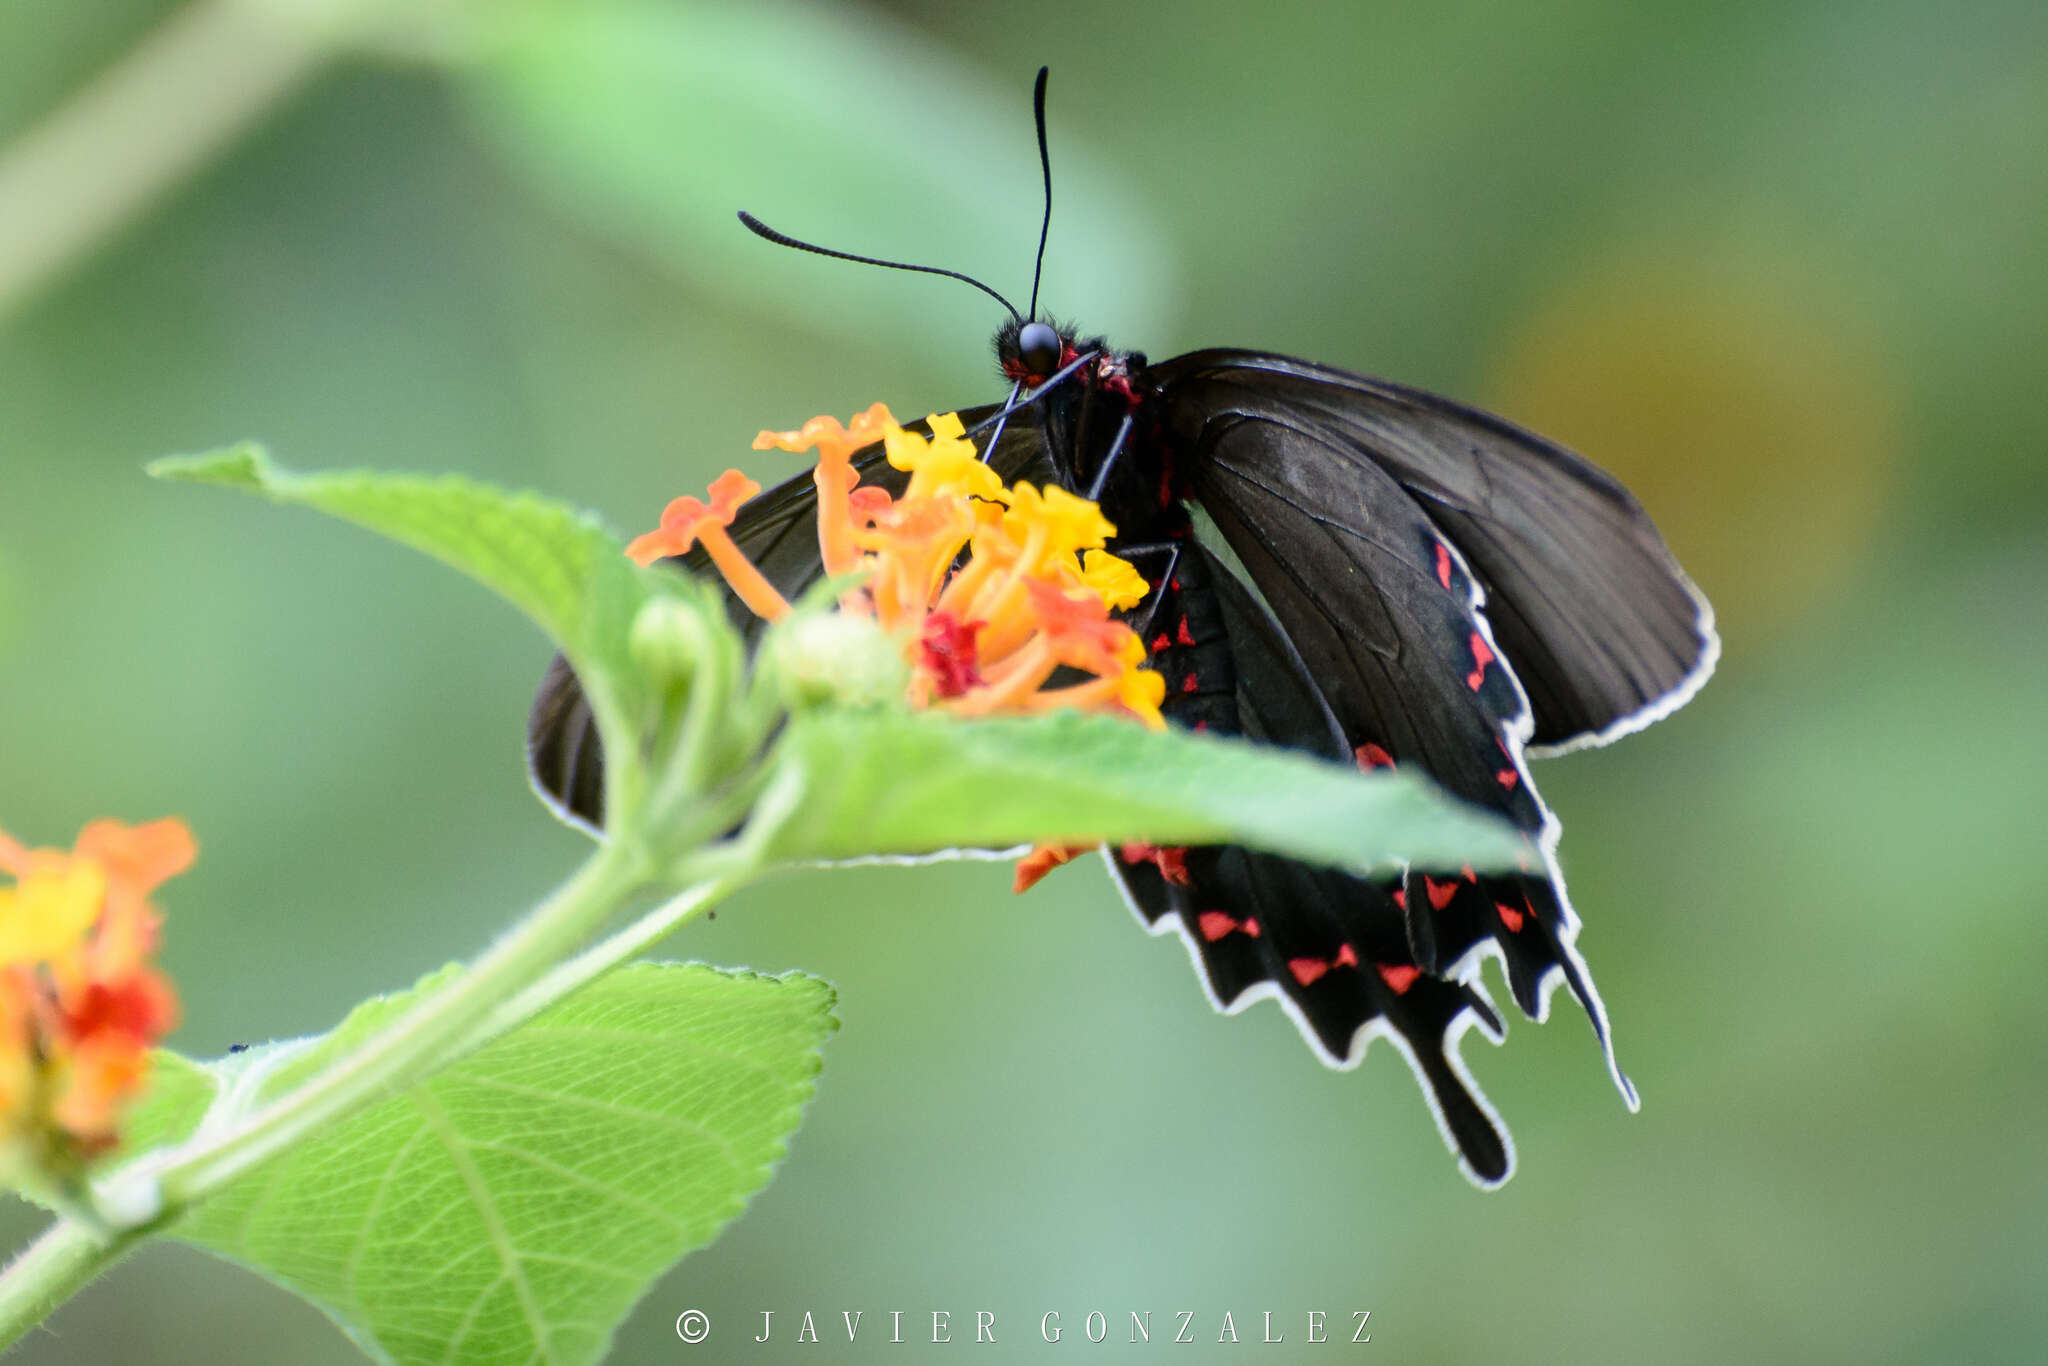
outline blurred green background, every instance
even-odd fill
[[[698,1307],[724,1360],[785,1360],[746,1341],[763,1309],[866,1312],[862,1343],[812,1350],[840,1361],[930,1359],[967,1350],[974,1310],[996,1312],[1001,1343],[975,1359],[1141,1359],[1121,1328],[1130,1310],[1199,1312],[1176,1361],[1275,1350],[1214,1345],[1221,1314],[1268,1311],[1294,1343],[1310,1309],[1370,1311],[1379,1355],[1412,1362],[2037,1361],[2048,1343],[2042,777],[2048,770],[2048,9],[1992,4],[13,4],[0,11],[0,826],[39,843],[97,816],[181,814],[203,841],[198,869],[169,888],[166,958],[186,998],[186,1051],[323,1029],[365,995],[478,946],[579,857],[525,792],[518,744],[547,647],[481,591],[409,554],[301,513],[154,483],[145,459],[249,437],[302,468],[354,464],[462,471],[599,508],[622,531],[746,453],[762,427],[886,400],[900,416],[987,401],[998,394],[985,336],[1000,319],[961,287],[779,253],[742,233],[731,211],[842,247],[933,260],[1023,293],[1038,221],[1029,82],[1050,67],[1057,203],[1044,297],[1057,313],[1156,355],[1229,343],[1288,351],[1476,399],[1578,446],[1638,491],[1713,599],[1728,643],[1719,676],[1677,719],[1540,772],[1624,1061],[1645,1097],[1631,1118],[1613,1094],[1583,1020],[1564,1003],[1469,1059],[1513,1128],[1522,1167],[1503,1191],[1470,1189],[1443,1150],[1404,1065],[1380,1047],[1351,1075],[1323,1071],[1276,1008],[1213,1017],[1181,952],[1140,933],[1092,863],[1013,900],[1006,868],[985,865],[792,877],[691,928],[668,951],[831,977],[843,994],[819,1094],[777,1180],[735,1227],[656,1286],[619,1341],[619,1361],[679,1360],[675,1315]],[[356,1361],[322,1316],[236,1268],[174,1245],[144,1251],[57,1315],[19,1361]],[[956,1344],[890,1346],[876,1325],[952,1310]],[[1111,1317],[1110,1343],[1080,1340],[1091,1309]],[[1068,1339],[1039,1343],[1036,1323],[1060,1310]],[[10,1247],[41,1221],[5,1210]]]

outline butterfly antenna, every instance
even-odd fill
[[[1044,207],[1030,302],[1030,316],[1035,319],[1043,262],[1048,238],[1052,206],[1052,183],[1049,158],[1045,109],[1049,67],[1041,66],[1036,78],[1034,93],[1034,111],[1044,188]]]
[[[791,237],[770,227],[742,209],[738,214],[739,221],[751,232],[772,243],[831,258],[886,268],[949,277],[971,285],[996,300],[1020,323],[1026,320],[1009,301],[992,287],[964,273],[942,268],[881,259],[830,249]]]

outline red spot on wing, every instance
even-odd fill
[[[1446,590],[1451,587],[1451,559],[1447,547],[1439,541],[1435,546],[1436,554],[1436,570],[1439,581]]]
[[[1203,732],[1209,730],[1209,724],[1207,720],[1197,720],[1192,729],[1196,732]]]
[[[1395,889],[1391,894],[1391,899],[1397,907],[1405,911],[1407,906],[1406,889]]]
[[[1425,877],[1424,882],[1428,900],[1433,910],[1443,910],[1456,895],[1458,884],[1454,881],[1440,884],[1433,879]]]
[[[1519,780],[1519,774],[1513,768],[1507,768],[1496,771],[1496,780],[1503,788],[1511,790],[1515,788]]]
[[[1504,927],[1512,933],[1519,933],[1523,926],[1524,920],[1523,912],[1500,902],[1495,902],[1496,910]]]
[[[1190,632],[1187,618],[1184,614],[1179,618],[1176,639],[1179,644],[1185,646],[1192,646],[1197,643]]]
[[[1470,634],[1470,644],[1475,660],[1474,670],[1465,677],[1468,688],[1476,692],[1482,686],[1486,666],[1497,659],[1481,632],[1475,631]]]
[[[1377,965],[1377,971],[1390,989],[1397,995],[1405,994],[1409,990],[1420,975],[1420,970],[1416,967],[1404,965]]]
[[[1369,742],[1356,747],[1354,753],[1357,762],[1362,771],[1370,771],[1380,768],[1395,768],[1395,761],[1389,752],[1377,744]]]
[[[1201,912],[1197,919],[1197,926],[1206,941],[1213,942],[1233,932],[1241,932],[1251,938],[1260,938],[1261,928],[1257,919],[1249,917],[1242,921],[1238,921],[1227,913],[1219,910]]]
[[[1190,885],[1190,876],[1186,864],[1186,847],[1161,847],[1146,843],[1134,842],[1122,845],[1121,854],[1125,862],[1134,865],[1150,861],[1156,866],[1165,881],[1181,886]]]
[[[1182,692],[1190,694],[1197,692],[1199,687],[1198,677],[1195,673],[1191,672],[1185,676],[1182,686]]]
[[[1337,967],[1357,967],[1360,960],[1352,945],[1347,942],[1342,944],[1334,957],[1328,960],[1304,957],[1290,959],[1288,965],[1290,972],[1303,987],[1309,986]]]
[[[1151,643],[1150,649],[1152,653],[1157,653],[1169,647],[1172,643],[1170,639],[1165,633],[1160,633]]]

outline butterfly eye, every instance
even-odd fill
[[[1058,368],[1062,352],[1061,340],[1055,330],[1046,323],[1035,321],[1024,324],[1017,337],[1020,359],[1031,373],[1040,377],[1050,376]]]

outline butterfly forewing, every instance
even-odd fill
[[[1681,705],[1706,678],[1719,651],[1710,607],[1676,563],[1639,503],[1613,478],[1573,453],[1500,418],[1429,393],[1290,358],[1246,351],[1210,350],[1179,357],[1148,372],[1175,426],[1238,413],[1315,434],[1317,459],[1330,462],[1332,478],[1344,467],[1369,467],[1396,480],[1459,552],[1488,590],[1488,614],[1497,646],[1511,662],[1533,706],[1532,750],[1539,754],[1599,743],[1641,727]]]

